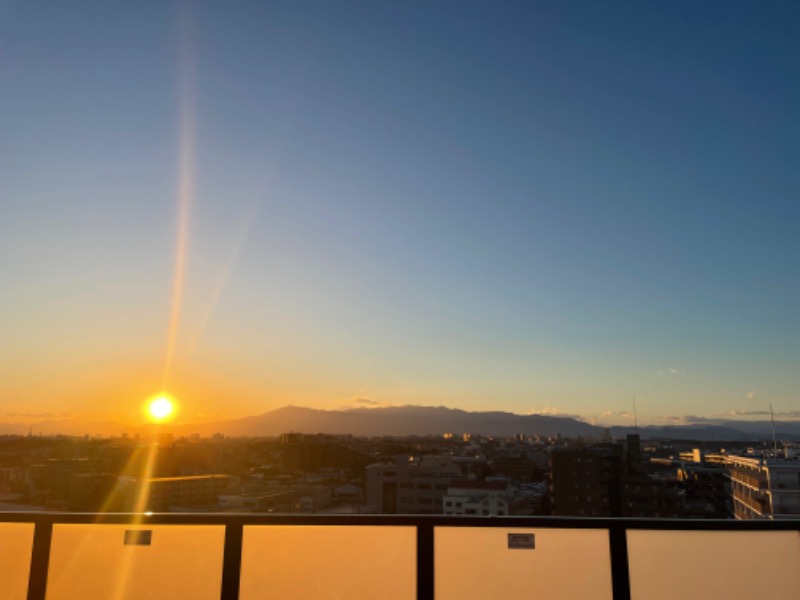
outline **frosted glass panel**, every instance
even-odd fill
[[[754,598],[800,598],[800,535],[796,532],[760,532],[646,531],[632,530],[627,533],[632,600],[706,600],[710,598],[724,598],[728,600],[750,600]]]
[[[53,530],[47,596],[47,600],[73,600],[78,599],[107,600],[173,600],[177,599],[218,600],[220,595],[224,538],[224,526],[214,526],[55,525]]]
[[[27,596],[28,580],[33,540],[34,527],[33,523],[0,523],[0,600],[24,600]]]
[[[240,599],[245,600],[267,599],[276,600],[327,598],[353,600],[414,600],[416,596],[416,529],[411,527],[368,526],[245,526],[244,531]]]
[[[435,528],[435,587],[437,600],[485,600],[489,598],[507,598],[561,600],[610,600],[612,596],[608,530],[470,528]],[[509,534],[534,534],[535,549],[509,549]]]

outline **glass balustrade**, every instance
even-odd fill
[[[53,529],[47,587],[47,600],[74,600],[78,599],[111,600],[171,600],[180,599],[205,600],[219,600],[221,581],[224,539],[224,527],[212,525],[160,525],[150,526],[112,525],[56,524]]]
[[[710,598],[719,598],[748,600],[754,598],[800,598],[800,534],[796,531],[663,531],[629,530],[627,534],[631,593],[632,600],[706,600]]]
[[[435,582],[436,598],[448,600],[463,600],[493,598],[546,598],[550,600],[611,600],[612,594],[608,530],[598,529],[530,529],[491,527],[437,527],[435,531]],[[526,536],[534,538],[518,538],[520,543],[514,544],[515,536]]]
[[[410,600],[416,599],[416,527],[348,526],[245,526],[243,536],[240,599],[245,600],[269,599],[320,598]]]
[[[33,522],[3,522],[0,513],[0,600],[175,600],[236,600],[236,586],[223,588],[223,573],[238,586],[240,600],[288,600],[325,598],[409,600],[433,596],[438,600],[461,600],[493,598],[546,598],[550,600],[611,600],[619,587],[620,570],[612,588],[612,561],[624,566],[626,540],[631,600],[697,600],[711,598],[746,600],[757,597],[800,598],[800,533],[793,523],[747,523],[749,530],[738,529],[736,522],[712,524],[708,531],[693,527],[669,529],[663,521],[650,530],[641,521],[610,543],[610,532],[596,523],[585,526],[508,527],[510,521],[488,524],[397,517],[374,521],[314,524],[314,518],[282,525],[280,516],[266,524],[212,514],[204,525],[201,515],[170,515],[153,524],[129,523],[59,522],[60,515],[50,515],[35,535]],[[29,575],[47,585],[29,595]],[[241,533],[226,537],[226,523]],[[47,534],[49,523],[53,523],[48,556]],[[622,520],[613,527],[629,527]]]
[[[24,600],[27,596],[30,562],[33,541],[34,527],[33,523],[0,523],[0,600]]]

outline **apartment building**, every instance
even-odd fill
[[[756,519],[796,519],[800,517],[800,460],[738,456],[729,456],[727,463],[728,473],[730,478],[734,517],[741,520]]]

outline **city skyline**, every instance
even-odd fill
[[[128,6],[3,4],[0,11],[0,342],[0,422],[59,417],[141,423],[144,402],[165,390],[178,400],[181,422],[205,422],[253,415],[290,404],[330,410],[351,406],[425,405],[599,418],[609,424],[630,424],[634,395],[640,424],[663,424],[691,417],[749,419],[800,418],[799,176],[793,164],[798,133],[797,6],[754,7],[743,3],[598,6],[594,3],[461,3],[456,14],[444,3],[237,3],[229,7],[201,2]]]

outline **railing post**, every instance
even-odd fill
[[[434,565],[435,561],[434,550],[434,528],[432,524],[425,523],[421,523],[416,526],[417,534],[417,600],[434,600]]]
[[[241,522],[234,522],[225,524],[225,535],[223,559],[223,566],[221,592],[220,596],[221,600],[239,600],[242,555],[243,525]]]
[[[625,527],[622,523],[615,523],[610,526],[609,533],[612,585],[613,596],[614,600],[631,600],[630,587],[627,540],[627,531]]]
[[[48,575],[53,523],[45,519],[37,519],[35,523],[29,575],[27,600],[45,600]]]

